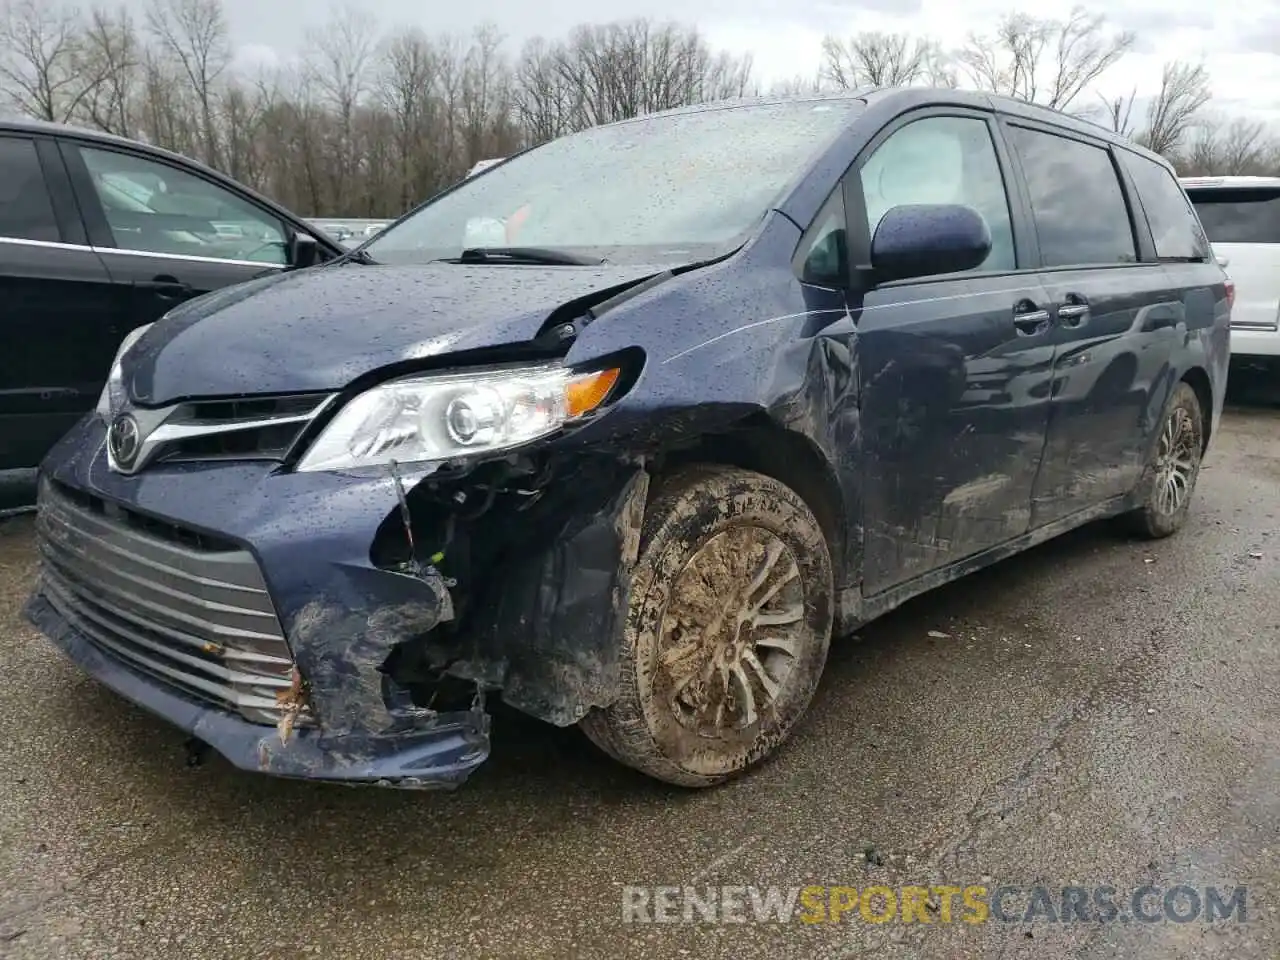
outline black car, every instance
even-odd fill
[[[338,244],[278,205],[213,170],[181,156],[130,140],[56,124],[0,121],[0,298],[5,349],[0,354],[0,510],[32,500],[36,466],[57,440],[96,404],[117,349],[130,331],[157,318],[185,299],[261,275],[336,257],[345,252]]]
[[[298,777],[413,787],[457,785],[489,756],[491,699],[558,726],[577,724],[604,752],[656,778],[693,787],[719,783],[773,754],[805,712],[823,671],[830,641],[922,592],[1092,520],[1117,517],[1143,537],[1167,537],[1185,524],[1201,462],[1222,411],[1230,343],[1228,284],[1167,161],[1099,127],[1009,99],[952,90],[885,90],[831,97],[708,105],[590,129],[517,155],[429,201],[341,262],[243,284],[171,311],[118,356],[102,411],[88,416],[43,461],[37,527],[43,575],[26,611],[34,624],[99,680],[251,770]]]

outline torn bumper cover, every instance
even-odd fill
[[[43,594],[37,593],[26,606],[27,617],[77,664],[102,684],[207,744],[239,768],[281,776],[387,785],[406,788],[447,788],[458,785],[489,756],[488,715],[481,710],[463,714],[438,715],[428,729],[369,734],[328,735],[318,727],[298,730],[284,743],[275,728],[248,722],[232,713],[196,702],[173,688],[140,673],[95,645],[56,611]]]
[[[573,510],[554,494],[529,519],[541,549],[508,551],[499,568],[450,579],[428,562],[387,570],[370,559],[375,531],[400,508],[394,477],[273,473],[269,464],[242,462],[171,468],[142,479],[110,473],[102,455],[102,425],[91,419],[74,430],[51,453],[41,471],[43,576],[26,608],[28,619],[85,670],[113,690],[213,747],[237,767],[281,776],[417,788],[455,787],[488,758],[490,746],[484,691],[500,688],[507,703],[562,726],[616,697],[619,640],[648,482],[643,468],[614,460],[573,491]],[[179,648],[172,662],[163,646],[185,638],[199,646],[198,630],[167,605],[173,589],[127,571],[135,557],[159,570],[149,548],[199,562],[202,550],[249,551],[259,568],[296,669],[294,688],[277,680],[280,724],[213,701],[174,670],[157,670],[155,664],[192,663],[190,647]],[[387,663],[406,651],[437,674],[468,680],[474,693],[469,704],[435,705]],[[95,512],[99,525],[82,535],[47,521],[55,497],[66,495]],[[94,579],[94,549],[113,551],[129,581]],[[205,671],[236,667],[209,654],[215,664],[195,663]],[[191,566],[184,582],[212,582]]]

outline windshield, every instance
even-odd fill
[[[1264,188],[1215,188],[1203,190],[1189,190],[1189,194],[1211,243],[1259,243],[1272,244],[1280,242],[1280,191]]]
[[[856,100],[808,101],[732,107],[644,119],[599,127],[549,142],[465,182],[384,232],[364,249],[377,263],[414,263],[457,258],[464,249],[502,247],[542,248],[604,258],[611,262],[687,262],[727,252],[747,237],[783,191],[835,137],[862,105]]]

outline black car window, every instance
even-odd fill
[[[818,213],[801,245],[800,254],[801,270],[800,277],[803,282],[826,286],[844,286],[848,277],[847,266],[848,262],[845,206],[843,200],[843,186],[837,188]]]
[[[909,204],[964,204],[977,210],[986,219],[993,241],[991,253],[976,270],[987,271],[1016,269],[1016,259],[1010,213],[1004,181],[987,122],[978,118],[933,116],[910,122],[890,135],[863,163],[860,173],[866,203],[869,234],[873,238],[881,218],[892,207]]]
[[[1209,254],[1209,246],[1200,222],[1172,172],[1161,164],[1124,149],[1119,152],[1125,167],[1133,181],[1152,233],[1158,258],[1205,260]]]
[[[0,136],[0,237],[5,238],[57,242],[61,240],[61,233],[57,223],[35,145],[31,139]]]
[[[1065,137],[1020,127],[1011,127],[1011,138],[1024,170],[1044,266],[1128,263],[1137,261],[1135,242],[1124,195],[1108,150]]]
[[[215,259],[248,261],[282,265],[286,263],[285,227],[277,218],[222,187],[172,166],[126,153],[82,147],[80,151],[118,248],[167,255],[197,256]]]
[[[1189,190],[1190,195],[1211,243],[1280,243],[1280,188],[1208,188]]]

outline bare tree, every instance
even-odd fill
[[[574,118],[574,127],[580,128],[707,100],[744,96],[750,88],[751,60],[722,53],[716,56],[696,29],[670,24],[654,25],[645,19],[628,22],[577,28],[555,52],[556,66],[563,80],[581,93],[579,115]]]
[[[433,93],[441,65],[442,54],[421,30],[410,30],[399,34],[385,43],[380,54],[376,84],[378,102],[388,116],[394,141],[398,176],[398,198],[402,207],[406,208],[413,204],[427,187],[424,177],[431,183],[447,163],[431,134],[443,121]]]
[[[1147,109],[1145,126],[1137,137],[1138,141],[1157,153],[1169,155],[1178,149],[1201,111],[1211,99],[1209,76],[1203,65],[1174,61],[1164,64],[1160,90]]]
[[[510,139],[503,136],[509,112],[509,74],[507,66],[500,53],[501,36],[493,25],[483,25],[475,31],[472,45],[465,58],[462,82],[463,135],[468,156],[505,155],[511,145]]]
[[[911,85],[921,81],[933,79],[941,56],[936,44],[929,40],[898,33],[863,32],[843,41],[832,35],[826,36],[822,43],[822,77],[840,89],[852,89],[860,87],[885,87]]]
[[[72,9],[56,5],[47,0],[5,0],[0,7],[0,80],[4,88],[3,93],[15,109],[39,119],[58,122],[69,120],[85,96],[86,86],[80,74],[80,39],[78,35],[78,14]]]
[[[147,12],[147,25],[159,46],[161,56],[170,60],[186,83],[199,111],[199,136],[202,159],[213,166],[219,162],[220,152],[218,130],[215,121],[219,80],[232,62],[227,23],[220,0],[153,0]]]
[[[971,82],[981,89],[1011,96],[1061,110],[1068,110],[1081,94],[1091,86],[1132,48],[1135,38],[1133,32],[1109,30],[1103,14],[1091,14],[1076,6],[1065,20],[1039,19],[1024,13],[1011,13],[1002,18],[993,37],[973,33],[955,56]]]
[[[584,26],[559,39],[531,40],[512,58],[491,26],[465,36],[434,35],[403,27],[380,35],[371,17],[358,6],[335,7],[328,27],[312,34],[303,66],[253,72],[233,69],[222,0],[154,0],[141,31],[123,7],[76,10],[65,0],[0,0],[0,99],[24,114],[85,124],[143,139],[201,159],[307,215],[393,216],[457,181],[473,163],[602,123],[677,106],[761,92],[751,79],[751,59],[715,50],[695,27],[639,20]],[[824,88],[904,83],[955,86],[960,72],[980,86],[1075,111],[1085,90],[1128,49],[1129,37],[1078,11],[1062,22],[1011,14],[991,38],[974,38],[955,59],[924,37],[862,33],[843,43],[829,40],[813,72],[768,87],[770,95],[817,93]],[[1273,173],[1280,169],[1280,146],[1260,121],[1204,116],[1210,87],[1203,68],[1171,62],[1163,71],[1161,89],[1150,102],[1134,93],[1105,101],[1108,125],[1176,157],[1182,172]]]
[[[583,93],[560,69],[560,49],[541,38],[535,38],[524,45],[514,73],[513,106],[516,117],[532,143],[542,143],[574,130],[584,112]]]
[[[310,52],[304,67],[304,77],[319,95],[319,102],[332,113],[336,122],[324,139],[325,150],[335,161],[331,167],[328,188],[332,198],[352,197],[359,186],[356,182],[359,164],[356,136],[356,118],[359,105],[370,91],[376,32],[374,20],[363,8],[350,4],[335,8],[330,21],[321,29],[308,31],[306,39]]]
[[[1252,121],[1242,117],[1238,117],[1231,120],[1225,127],[1220,143],[1220,169],[1223,174],[1255,175],[1263,173],[1266,161],[1273,147],[1265,126],[1261,121]]]
[[[1127,96],[1118,96],[1113,98],[1101,97],[1102,102],[1106,117],[1105,125],[1114,132],[1127,137],[1133,137],[1136,131],[1133,114],[1135,105],[1136,89]]]
[[[1222,117],[1209,117],[1198,122],[1190,139],[1190,145],[1180,166],[1183,173],[1191,175],[1258,175],[1272,172],[1276,148],[1275,141],[1268,136],[1267,128],[1262,122],[1239,117],[1229,120]]]
[[[142,64],[142,51],[132,18],[123,6],[115,15],[99,7],[92,11],[82,37],[82,72],[90,80],[81,107],[87,121],[97,128],[123,136],[129,136],[133,127],[131,115],[131,98],[136,91]]]
[[[802,75],[797,75],[789,79],[773,81],[766,89],[757,88],[757,94],[773,97],[803,96],[820,94],[831,86],[820,73],[813,76],[806,77]]]

